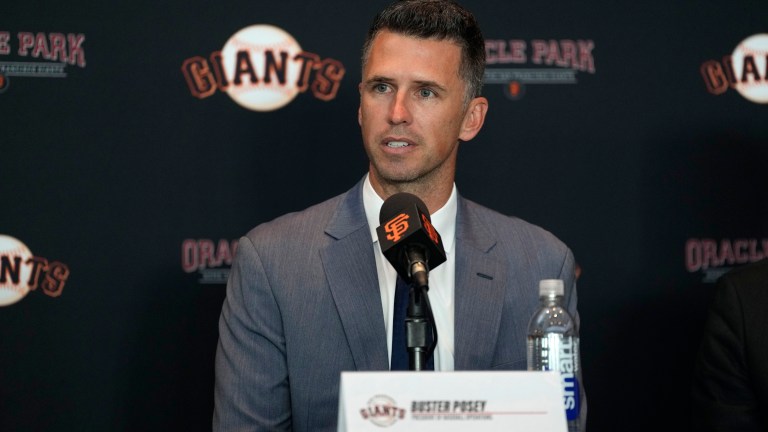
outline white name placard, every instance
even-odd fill
[[[498,371],[416,372],[408,371],[386,372],[345,372],[341,374],[338,432],[375,431],[379,432],[400,431],[463,431],[567,432],[563,402],[563,392],[559,372],[529,371]]]

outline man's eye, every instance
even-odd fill
[[[424,98],[428,98],[434,96],[434,92],[432,90],[428,89],[420,89],[419,91],[419,95]]]
[[[373,90],[379,93],[385,93],[388,89],[388,85],[386,84],[381,83],[374,85],[374,86]]]

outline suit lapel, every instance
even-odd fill
[[[504,300],[504,281],[508,280],[507,269],[500,259],[496,257],[492,247],[497,243],[491,232],[473,212],[470,203],[460,197],[457,215],[455,309],[455,370],[490,369],[498,334]]]
[[[326,233],[337,240],[330,244],[320,252],[330,290],[336,305],[357,370],[387,370],[389,366],[386,334],[382,314],[381,300],[372,242],[363,207],[361,182],[343,197],[341,204],[326,229]]]
[[[389,366],[385,327],[383,322],[381,300],[371,238],[363,208],[361,182],[344,196],[337,211],[328,225],[326,233],[336,240],[320,251],[330,290],[336,305],[357,370],[388,370]],[[459,196],[457,219],[455,310],[455,370],[488,369],[491,364],[498,335],[504,297],[504,281],[508,280],[508,271],[502,260],[495,256],[493,246],[497,243],[491,232],[473,212],[472,205]]]

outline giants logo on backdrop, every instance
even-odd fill
[[[750,36],[737,45],[733,52],[724,56],[719,60],[708,60],[701,65],[700,70],[708,92],[715,95],[723,94],[730,88],[734,89],[743,97],[752,102],[763,104],[768,103],[768,33],[763,33]]]
[[[0,306],[5,306],[13,304],[21,300],[31,291],[35,291],[38,287],[46,294],[51,297],[59,297],[70,274],[68,266],[57,261],[50,262],[45,258],[33,255],[29,248],[19,240],[10,236],[0,234]]]
[[[10,31],[0,30],[0,60],[6,59],[10,61],[0,61],[0,94],[10,87],[12,77],[39,78],[63,78],[67,77],[66,67],[75,65],[81,68],[86,67],[85,52],[83,46],[85,39],[84,34],[49,32],[36,32],[20,31],[15,34],[15,39]],[[45,61],[25,61],[30,59],[37,59]]]
[[[200,99],[210,97],[218,91],[225,92],[242,107],[256,111],[270,111],[280,109],[289,103],[300,93],[311,92],[314,97],[324,101],[329,101],[335,98],[345,71],[344,64],[332,58],[322,58],[317,54],[303,50],[297,41],[286,31],[272,25],[260,24],[244,28],[231,36],[220,51],[214,51],[206,58],[199,56],[189,58],[183,62],[181,69],[192,95]]]
[[[486,54],[487,64],[484,80],[486,84],[503,84],[505,95],[512,100],[518,100],[524,96],[529,85],[577,84],[577,74],[581,72],[596,74],[593,54],[594,44],[593,40],[554,40],[534,39],[529,42],[517,39],[508,40],[496,39],[486,39]]]
[[[712,283],[720,276],[736,266],[758,261],[768,256],[768,238],[748,238],[732,239],[726,238],[718,240],[707,238],[692,238],[687,240],[685,247],[685,262],[686,270],[691,273],[702,272],[704,283]]]
[[[380,427],[387,427],[393,425],[397,420],[401,420],[405,417],[406,409],[398,407],[393,398],[386,395],[377,395],[369,399],[367,406],[359,411],[363,418]]]
[[[231,240],[221,239],[217,241],[209,239],[186,239],[182,241],[181,250],[181,265],[184,272],[189,273],[198,272],[201,278],[197,281],[201,284],[226,284],[233,258],[238,244],[237,240]]]

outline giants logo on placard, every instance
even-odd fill
[[[208,98],[218,90],[226,93],[242,107],[256,111],[271,111],[284,107],[299,94],[310,90],[315,97],[328,102],[335,98],[346,70],[342,63],[330,58],[323,59],[319,55],[303,50],[297,41],[287,31],[271,25],[260,24],[250,26],[242,29],[229,38],[222,50],[211,53],[207,59],[200,56],[191,57],[183,62],[181,69],[192,95],[200,99]]]
[[[39,32],[35,33],[26,31],[17,32],[14,41],[10,31],[0,31],[0,60],[5,56],[16,55],[15,61],[0,61],[0,93],[4,92],[10,85],[11,77],[64,78],[68,75],[65,71],[67,65],[76,65],[81,68],[86,67],[85,52],[83,46],[85,39],[84,34],[49,32]],[[47,62],[16,61],[29,58],[46,60]]]
[[[198,272],[200,275],[199,284],[226,284],[233,258],[237,248],[238,240],[231,240],[221,239],[216,242],[210,239],[186,239],[182,241],[181,250],[181,265],[184,272],[189,273]]]
[[[507,97],[513,100],[518,100],[524,96],[527,86],[545,84],[576,84],[578,72],[596,73],[593,52],[595,43],[591,40],[573,40],[569,39],[555,40],[534,39],[529,42],[517,39],[506,40],[502,39],[486,39],[486,53],[487,67],[485,73],[485,84],[504,84],[504,91]],[[497,68],[492,65],[522,65],[514,68]],[[533,67],[521,67],[527,65]]]
[[[61,295],[66,282],[70,274],[68,266],[59,262],[50,262],[45,258],[33,255],[26,245],[14,237],[0,234],[0,306],[6,306],[18,302],[30,292],[40,287],[44,293],[51,297],[57,297]]]
[[[768,104],[768,32],[751,36],[742,41],[731,54],[723,56],[721,60],[708,60],[701,65],[700,70],[708,92],[715,95],[723,94],[730,88],[737,90],[743,97],[755,103]]]
[[[398,408],[393,398],[386,395],[376,395],[369,400],[366,408],[361,409],[360,413],[363,418],[378,426],[385,427],[393,425],[398,420],[402,420],[405,416],[406,409]]]
[[[704,275],[703,282],[711,283],[734,266],[741,265],[760,260],[768,256],[768,239],[749,238],[731,239],[726,238],[718,240],[707,238],[690,238],[685,245],[685,262],[686,270],[692,273],[701,271]]]

